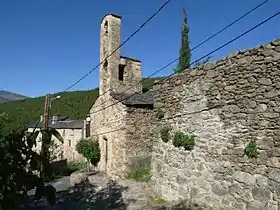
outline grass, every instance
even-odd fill
[[[129,172],[128,171],[127,178],[128,179],[132,179],[138,181],[148,182],[150,180],[151,176],[150,172],[150,168],[149,166],[145,166],[141,165],[137,167],[133,170]]]

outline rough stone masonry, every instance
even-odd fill
[[[188,199],[197,204],[205,204],[216,209],[268,209],[275,210],[280,209],[280,94],[280,38],[267,44],[251,49],[234,53],[216,62],[193,68],[166,80],[154,87],[156,106],[161,106],[165,114],[164,119],[158,123],[158,131],[164,124],[172,127],[171,135],[178,131],[196,135],[195,148],[191,151],[186,151],[182,148],[172,146],[172,139],[165,144],[158,134],[154,141],[152,159],[152,178],[151,182],[154,192],[168,200]],[[256,140],[260,155],[256,158],[249,158],[244,153],[244,149],[250,140]]]

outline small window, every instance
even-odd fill
[[[86,124],[86,137],[90,137],[90,124],[88,124],[90,123]]]
[[[69,147],[71,147],[71,140],[68,140]]]
[[[124,79],[124,75],[125,65],[119,65],[119,72],[118,77],[119,81],[123,81]]]
[[[63,131],[63,137],[65,137],[65,128]]]
[[[104,24],[105,34],[108,34],[108,22],[107,20]]]
[[[108,61],[106,60],[105,59],[103,66],[104,70],[107,70],[108,65]]]

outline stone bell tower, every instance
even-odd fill
[[[100,39],[100,62],[106,59],[100,66],[100,77],[99,94],[101,95],[107,92],[111,91],[117,93],[125,93],[132,94],[136,92],[141,92],[142,88],[141,79],[142,79],[141,70],[141,61],[126,57],[120,56],[120,49],[117,49],[120,45],[121,16],[110,14],[103,17],[101,24]]]

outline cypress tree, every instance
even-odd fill
[[[185,8],[183,8],[183,20],[181,34],[181,46],[179,54],[180,54],[179,62],[177,67],[175,71],[177,72],[181,72],[186,69],[190,67],[190,63],[191,57],[189,39],[189,30],[187,22],[187,14]]]

